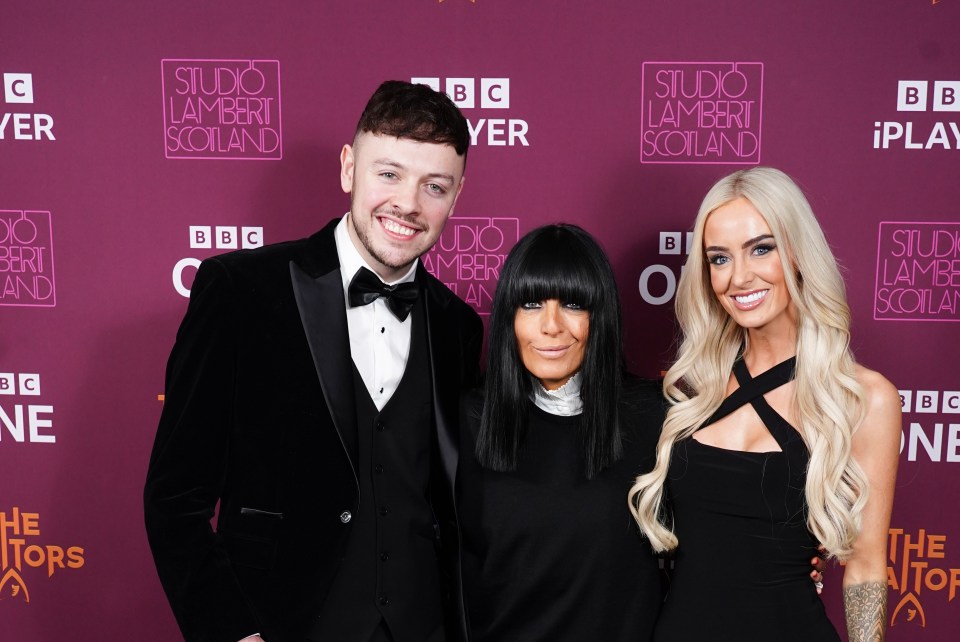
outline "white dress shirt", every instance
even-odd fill
[[[404,373],[411,345],[411,318],[414,311],[402,322],[390,311],[382,297],[367,305],[351,307],[348,298],[348,287],[356,272],[363,266],[376,273],[360,254],[350,237],[347,227],[347,214],[335,228],[335,238],[341,272],[346,309],[351,357],[377,409],[382,410],[397,388]],[[392,285],[413,281],[418,263],[416,259],[406,274],[399,279],[385,284]]]

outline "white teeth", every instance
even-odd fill
[[[394,221],[387,219],[383,219],[383,226],[389,231],[406,236],[412,236],[416,230],[399,224]]]
[[[756,302],[766,296],[768,290],[762,290],[743,296],[734,296],[733,298],[739,303],[744,305]]]

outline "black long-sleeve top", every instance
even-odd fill
[[[591,480],[586,480],[576,434],[578,418],[552,415],[530,403],[528,429],[518,470],[506,474],[483,469],[472,455],[479,426],[478,395],[465,402],[461,420],[461,461],[458,476],[458,505],[463,535],[464,584],[473,642],[545,641],[556,642],[644,642],[649,640],[661,601],[657,560],[629,514],[625,497],[636,475],[651,469],[664,410],[658,385],[653,382],[634,383],[627,387],[621,413],[625,456]]]

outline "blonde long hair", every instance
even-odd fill
[[[797,427],[810,454],[805,490],[808,528],[835,558],[847,559],[861,527],[861,515],[869,491],[865,474],[851,455],[852,435],[861,423],[865,410],[865,396],[854,375],[856,363],[849,349],[850,313],[840,272],[821,229],[800,189],[786,174],[773,168],[758,167],[728,175],[713,186],[705,197],[695,221],[691,252],[678,284],[676,313],[683,336],[676,361],[664,377],[664,393],[671,404],[657,447],[657,463],[652,471],[637,478],[627,497],[631,512],[657,552],[672,550],[678,545],[668,508],[664,504],[664,488],[674,444],[692,435],[715,411],[723,399],[733,363],[748,340],[747,334],[723,309],[712,290],[703,248],[704,225],[711,212],[737,198],[745,198],[759,211],[769,225],[778,247],[786,284],[798,316],[794,408]]]

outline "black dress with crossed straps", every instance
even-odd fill
[[[689,438],[675,444],[668,475],[667,496],[679,542],[673,579],[653,637],[656,642],[681,642],[711,640],[832,642],[840,640],[809,577],[811,558],[816,554],[817,542],[807,528],[804,490],[808,453],[800,434],[764,400],[763,395],[791,380],[796,359],[790,359],[753,378],[741,359],[735,363],[734,370],[739,386],[703,426],[712,424],[749,402],[781,448],[772,452],[745,452],[714,447]]]

